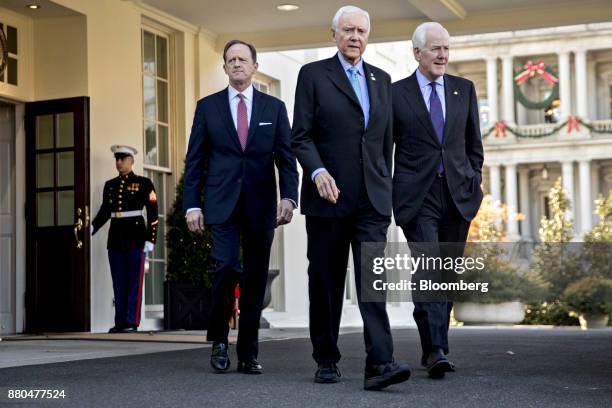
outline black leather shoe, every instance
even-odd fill
[[[406,364],[392,362],[379,365],[370,365],[366,366],[364,380],[364,390],[381,390],[390,385],[400,383],[406,381],[410,378],[411,372],[409,366]]]
[[[335,363],[330,363],[328,364],[319,364],[315,376],[314,381],[317,383],[337,383],[341,374],[338,368]]]
[[[137,326],[131,325],[127,326],[123,329],[124,334],[125,333],[134,333],[138,331]]]
[[[228,370],[230,366],[230,360],[228,354],[228,347],[226,343],[220,342],[215,342],[212,347],[212,351],[210,361],[210,363],[215,372],[220,373],[224,372]]]
[[[427,361],[427,371],[430,378],[435,379],[440,379],[444,377],[445,373],[453,370],[453,369],[449,361],[441,349],[437,349],[429,354]]]
[[[428,355],[422,355],[421,360],[421,366],[425,368],[427,368],[428,365],[427,360]],[[455,363],[449,360],[449,367],[448,372],[456,372]]]
[[[120,326],[113,326],[113,327],[109,329],[108,333],[114,333],[114,334],[118,333],[122,333],[124,332],[124,328]]]
[[[262,374],[263,372],[263,367],[260,365],[256,359],[251,359],[253,360],[245,361],[239,361],[237,367],[237,371],[246,374]]]

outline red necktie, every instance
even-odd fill
[[[247,109],[246,104],[244,101],[244,95],[239,93],[238,96],[240,100],[238,104],[237,115],[237,131],[241,147],[243,151],[245,150],[247,141],[248,131],[248,124]]]

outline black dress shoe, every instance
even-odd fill
[[[114,333],[114,334],[118,333],[122,333],[124,332],[124,328],[116,325],[109,329],[108,333]]]
[[[247,361],[240,361],[238,362],[237,371],[246,374],[262,374],[263,372],[263,367],[258,362],[255,358],[251,360]]]
[[[335,363],[330,363],[328,364],[319,364],[315,376],[314,381],[317,383],[335,383],[339,381],[339,377],[341,377],[341,373]]]
[[[444,377],[445,373],[453,370],[453,369],[449,361],[441,349],[437,349],[429,354],[427,361],[427,369],[429,377],[433,379],[440,379]]]
[[[409,366],[406,364],[392,362],[379,365],[370,365],[366,366],[364,381],[364,390],[381,390],[390,385],[406,381],[410,378],[411,372]]]
[[[123,332],[126,333],[134,333],[138,331],[138,330],[137,326],[131,325],[130,325],[123,328]]]
[[[212,347],[212,351],[210,361],[210,363],[215,372],[220,373],[224,372],[228,370],[230,366],[230,360],[228,354],[228,345],[222,342],[215,342]]]
[[[427,368],[428,365],[427,360],[428,355],[422,355],[421,360],[421,365],[422,367]],[[449,360],[449,367],[448,372],[456,372],[455,363]]]

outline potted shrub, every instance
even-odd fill
[[[612,280],[604,277],[593,276],[589,277],[585,277],[570,285],[564,292],[564,299],[573,312],[579,315],[580,324],[582,329],[598,328],[602,328],[607,326],[609,315],[612,310]]]
[[[202,235],[193,234],[188,229],[182,207],[183,183],[182,176],[176,188],[176,197],[167,220],[168,231],[167,229],[168,260],[164,285],[165,294],[164,303],[164,328],[168,330],[184,329],[189,330],[202,330],[207,329],[211,297],[211,273],[214,267],[214,261],[211,255],[211,231],[207,228]]]
[[[474,258],[478,256],[485,259],[485,268],[481,270],[474,269],[462,275],[461,279],[467,282],[488,282],[488,289],[486,293],[470,291],[463,291],[458,294],[454,306],[454,316],[456,320],[469,324],[514,324],[522,321],[525,314],[525,302],[535,299],[543,295],[545,289],[544,285],[538,277],[520,268],[509,259],[503,247],[511,244],[504,243],[506,239],[501,225],[508,217],[507,207],[498,201],[494,201],[490,195],[486,195],[477,215],[471,224],[465,256]],[[515,214],[514,216],[520,219],[522,214]]]

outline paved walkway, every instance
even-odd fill
[[[223,375],[211,374],[208,364],[209,349],[201,344],[78,340],[37,340],[0,342],[0,364],[24,351],[16,348],[27,346],[33,355],[44,354],[47,347],[65,348],[66,356],[75,352],[74,346],[87,348],[93,353],[125,352],[120,356],[99,358],[85,352],[73,361],[14,367],[0,369],[0,406],[42,406],[39,402],[30,404],[26,402],[10,403],[6,397],[8,389],[64,389],[67,397],[63,400],[51,402],[48,406],[109,407],[417,407],[605,407],[612,401],[612,330],[580,331],[576,329],[451,328],[451,357],[459,369],[442,380],[431,380],[418,364],[419,356],[418,335],[415,329],[394,330],[396,359],[408,362],[413,369],[412,378],[406,383],[393,386],[382,392],[362,391],[363,381],[364,347],[361,333],[348,333],[340,336],[342,382],[324,386],[312,382],[315,365],[310,359],[311,347],[304,331],[267,331],[259,353],[266,374],[259,376],[247,376],[235,372],[235,351],[232,346],[232,371]]]

